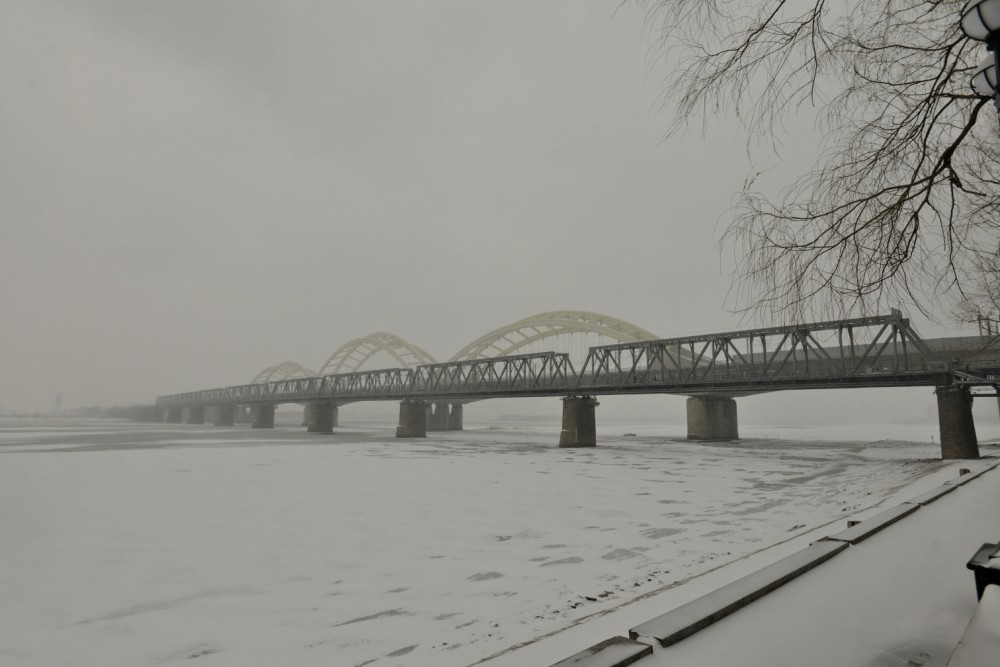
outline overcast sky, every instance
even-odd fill
[[[488,330],[541,311],[568,309],[596,311],[626,319],[664,336],[737,328],[742,323],[726,309],[730,264],[716,247],[730,203],[750,168],[743,137],[726,125],[662,142],[670,112],[656,110],[664,66],[648,66],[641,10],[616,0],[397,2],[302,0],[0,0],[0,301],[2,305],[0,405],[8,409],[48,409],[59,392],[68,406],[152,401],[158,394],[248,382],[262,367],[288,359],[316,368],[343,342],[376,330],[395,332],[443,359]],[[795,143],[792,158],[814,154],[814,137]],[[756,158],[755,167],[772,168],[774,157]]]

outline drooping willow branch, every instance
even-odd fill
[[[956,23],[962,0],[858,0],[834,7],[821,0],[745,2],[726,0],[640,0],[656,55],[678,66],[664,88],[663,104],[674,112],[673,133],[698,120],[705,124],[723,112],[734,114],[753,137],[776,137],[786,116],[806,104],[821,111],[824,137],[815,165],[775,197],[748,188],[738,195],[723,242],[738,253],[734,294],[739,309],[796,317],[810,311],[867,311],[890,305],[912,305],[929,314],[942,299],[973,292],[996,254],[1000,213],[1000,145],[991,111],[982,114],[986,101],[972,94],[967,81],[983,50],[959,35]]]

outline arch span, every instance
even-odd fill
[[[385,332],[377,332],[349,341],[333,352],[319,370],[319,375],[326,375],[353,372],[360,370],[364,363],[378,352],[386,352],[403,368],[436,363],[435,359],[423,349],[393,334]]]
[[[279,364],[265,368],[252,380],[252,384],[306,377],[315,377],[317,374],[313,371],[306,368],[295,362],[290,361],[286,361]]]
[[[633,342],[659,339],[656,334],[634,324],[613,317],[586,311],[552,311],[531,316],[485,334],[466,346],[452,357],[451,361],[512,355],[521,349],[546,338],[575,333],[593,333],[623,342]]]

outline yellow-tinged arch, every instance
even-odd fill
[[[302,366],[296,362],[286,361],[279,364],[265,368],[252,380],[252,384],[306,377],[315,377],[317,373]]]
[[[386,332],[377,332],[349,341],[333,352],[319,370],[319,375],[325,375],[354,372],[360,370],[364,363],[378,352],[386,352],[403,368],[435,363],[435,359],[423,349],[393,334]]]
[[[521,349],[546,338],[575,333],[593,333],[622,342],[634,342],[660,339],[656,334],[637,325],[614,317],[586,311],[552,311],[528,317],[487,333],[464,347],[452,357],[451,361],[512,355]]]

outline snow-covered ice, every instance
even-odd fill
[[[162,665],[196,658],[203,665],[468,665],[550,634],[822,525],[874,508],[911,481],[941,467],[937,445],[915,441],[932,426],[893,429],[913,441],[865,438],[868,428],[836,428],[837,442],[821,429],[742,428],[745,439],[735,443],[690,443],[678,425],[602,424],[596,449],[559,449],[556,426],[468,426],[466,432],[433,434],[425,440],[395,440],[391,424],[344,425],[331,435],[306,434],[299,427],[257,432],[246,428],[116,423],[39,424],[31,429],[7,419],[0,423],[0,665]]]

